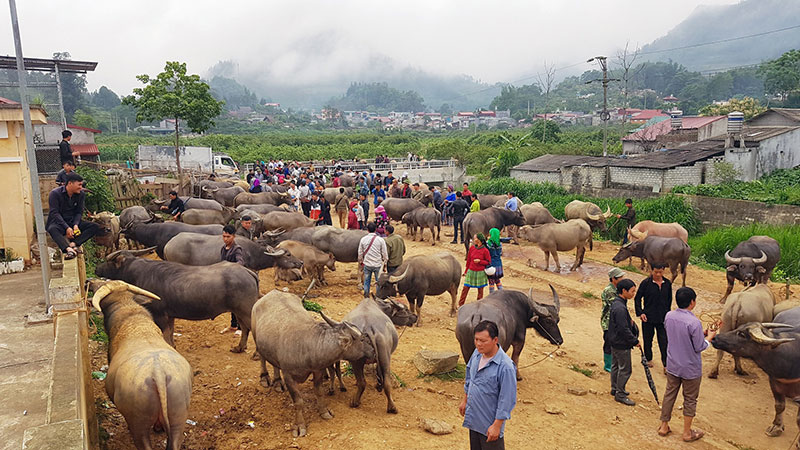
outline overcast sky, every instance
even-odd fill
[[[159,73],[168,59],[186,62],[190,71],[203,75],[216,61],[235,60],[243,72],[254,73],[265,72],[301,84],[313,84],[335,73],[352,72],[371,56],[385,55],[399,67],[408,65],[439,74],[466,74],[487,82],[511,82],[540,71],[544,59],[561,68],[604,53],[610,56],[627,41],[641,46],[665,34],[700,5],[737,4],[740,0],[674,0],[670,1],[634,0],[528,0],[516,1],[440,0],[366,1],[356,0],[226,1],[186,0],[88,1],[17,0],[25,57],[49,57],[55,51],[69,51],[76,60],[99,61],[97,71],[88,75],[90,91],[106,85],[122,96],[139,84],[134,75]],[[15,54],[8,7],[4,1],[0,7],[0,55]]]

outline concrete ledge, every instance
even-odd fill
[[[88,440],[84,434],[85,431],[82,420],[72,420],[48,424],[27,429],[24,434],[22,446],[22,450],[50,450],[54,449],[65,450],[84,450],[86,447],[82,444]]]

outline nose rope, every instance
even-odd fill
[[[556,348],[546,355],[538,360],[534,362],[522,367],[518,367],[517,370],[528,368],[537,364],[540,363],[548,358],[560,349],[561,345],[559,344]],[[542,331],[552,340],[550,341],[556,341],[553,337],[546,329],[542,327]]]

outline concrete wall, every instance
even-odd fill
[[[767,113],[760,117],[749,120],[748,123],[749,126],[796,126],[800,125],[798,122],[788,118],[774,111],[768,111]]]
[[[704,228],[712,228],[725,225],[748,225],[754,223],[762,223],[774,225],[793,225],[800,224],[800,207],[789,205],[775,205],[749,201],[698,196],[682,195],[694,207]]]
[[[63,139],[61,134],[63,130],[61,124],[42,124],[34,126],[34,134],[37,144],[57,145]],[[95,144],[94,137],[95,133],[85,130],[70,128],[70,130],[73,134],[70,143],[74,145],[91,144]]]
[[[727,118],[722,118],[702,127],[698,128],[698,141],[702,141],[714,137],[726,134],[727,130]]]
[[[538,172],[522,170],[514,170],[513,168],[510,172],[511,177],[518,180],[535,183],[542,183],[547,182],[557,184],[561,184],[561,174],[558,172]]]
[[[787,169],[800,165],[800,129],[781,134],[761,142],[758,147],[750,148],[734,148],[726,149],[725,161],[733,164],[741,173],[740,179],[747,181],[752,181],[772,172],[777,169]]]

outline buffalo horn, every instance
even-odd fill
[[[339,325],[340,324],[336,322],[331,319],[325,315],[325,313],[321,311],[319,311],[319,313],[325,322],[332,327],[335,327]]]
[[[560,302],[559,297],[556,291],[552,285],[549,285],[550,288],[553,295],[553,302],[556,308],[556,311],[560,312]]]
[[[117,257],[120,254],[126,250],[118,250],[106,256],[106,261],[110,261]]]
[[[281,228],[278,228],[278,229],[271,231],[266,231],[264,234],[270,237],[275,237],[285,233],[285,229]]]
[[[729,255],[729,251],[726,251],[725,256],[725,258],[728,264],[737,265],[737,264],[741,263],[742,258],[734,258]]]
[[[206,187],[208,186],[202,185],[204,186],[201,186],[202,191],[207,192],[210,190]]]
[[[397,276],[389,276],[389,282],[392,283],[397,283],[405,278],[409,269],[408,270],[408,266],[406,269],[401,275]]]
[[[591,214],[587,212],[586,214],[589,219],[594,221],[598,221],[603,217],[602,214]]]
[[[146,296],[160,301],[160,297],[148,291],[120,280],[112,280],[100,287],[93,296],[92,301],[92,305],[99,311],[101,311],[100,304],[101,300],[111,293],[129,291],[135,294]]]
[[[606,219],[610,218],[612,215],[612,213],[609,206],[607,204],[607,210],[603,215]]]
[[[360,338],[362,336],[362,332],[354,325],[349,322],[343,320],[342,325],[346,326],[356,337],[356,338]],[[376,357],[377,359],[377,355],[376,353]]]
[[[129,250],[130,253],[134,256],[139,256],[148,254],[156,250],[157,246],[153,246],[144,249],[138,250]]]
[[[758,258],[753,260],[753,263],[757,265],[759,265],[765,263],[767,260],[767,256],[762,249],[761,254],[762,255]]]
[[[777,328],[792,328],[793,326],[788,324],[778,323],[768,322],[766,323],[760,323],[761,327],[768,329]]]
[[[162,204],[166,203],[166,200],[155,199],[154,198],[153,203],[160,205],[164,205]]]
[[[267,250],[264,253],[269,256],[272,256],[277,257],[282,256],[286,254],[286,250],[284,249],[276,249],[270,246],[267,246]]]
[[[772,338],[765,335],[760,325],[756,325],[749,330],[751,338],[755,343],[766,345],[776,345],[784,343],[791,342],[795,340],[795,338]]]

